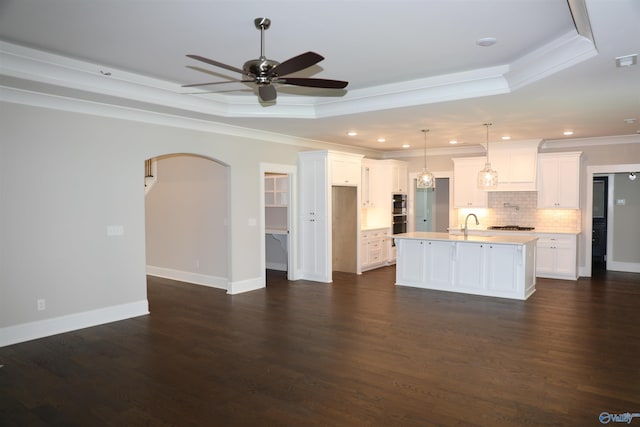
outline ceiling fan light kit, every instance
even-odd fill
[[[478,172],[477,183],[479,189],[487,190],[496,189],[498,182],[498,175],[497,171],[492,170],[489,157],[489,136],[488,138],[489,127],[493,123],[485,123],[483,124],[486,128],[486,146],[487,158],[484,169]]]
[[[267,58],[265,54],[265,49],[264,31],[268,29],[271,23],[270,18],[254,18],[254,26],[261,31],[261,49],[259,58],[246,61],[242,69],[198,55],[188,54],[187,57],[246,76],[240,81],[236,80],[202,83],[184,85],[181,87],[193,87],[236,82],[257,84],[259,100],[263,102],[271,102],[276,100],[277,94],[274,84],[285,84],[297,86],[331,89],[344,89],[349,83],[345,81],[316,78],[294,77],[285,77],[289,75],[312,66],[323,60],[323,56],[311,51],[293,57],[281,63]]]

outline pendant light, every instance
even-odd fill
[[[480,189],[488,190],[496,188],[498,183],[498,175],[497,171],[492,170],[489,157],[489,127],[493,123],[485,123],[483,124],[486,128],[486,147],[487,157],[484,169],[478,172],[478,177],[477,182],[479,190]]]
[[[417,188],[435,189],[435,177],[432,173],[428,171],[427,166],[427,132],[429,132],[429,129],[423,129],[422,131],[424,135],[424,167],[422,171],[417,178]]]

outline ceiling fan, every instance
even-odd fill
[[[218,67],[242,74],[244,76],[242,80],[231,80],[227,81],[191,84],[184,85],[181,87],[192,87],[239,82],[244,83],[255,83],[258,87],[258,94],[261,101],[265,102],[274,101],[277,95],[274,83],[308,87],[336,89],[344,89],[349,83],[345,81],[315,78],[287,77],[288,75],[307,68],[323,60],[323,56],[310,51],[291,58],[281,63],[266,58],[264,54],[264,31],[270,27],[271,21],[267,18],[256,18],[254,21],[255,27],[261,31],[261,49],[259,58],[245,62],[242,69],[213,60],[202,56],[190,54],[185,56],[193,59]]]

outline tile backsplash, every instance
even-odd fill
[[[574,209],[537,209],[537,191],[527,192],[488,192],[488,209],[458,209],[458,224],[463,224],[467,214],[472,212],[478,215],[481,225],[473,228],[485,228],[492,225],[508,225],[531,226],[539,230],[568,231],[580,230],[581,224],[580,210]]]

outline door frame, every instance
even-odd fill
[[[414,184],[417,179],[419,172],[411,172],[409,175],[409,184],[407,214],[408,226],[407,231],[415,231],[415,210],[416,188]],[[454,212],[452,192],[453,176],[453,171],[437,171],[433,173],[435,178],[448,178],[449,186],[449,216],[448,214],[449,223],[447,228],[450,229],[454,223],[455,217]]]
[[[266,173],[286,174],[288,176],[289,194],[288,192],[287,221],[288,232],[287,241],[287,258],[288,256],[287,277],[288,280],[298,280],[300,276],[297,266],[298,245],[297,242],[297,230],[295,218],[297,218],[297,201],[296,197],[297,193],[297,166],[293,165],[266,163],[260,163],[259,186],[260,213],[259,220],[260,246],[260,260],[261,282],[266,287],[266,251],[265,247],[266,243],[265,208],[265,182],[264,178]]]
[[[585,264],[579,273],[580,276],[588,277],[592,277],[592,247],[591,242],[593,230],[593,179],[595,175],[599,175],[621,173],[627,173],[640,170],[640,164],[620,164],[616,165],[593,165],[587,166],[586,193],[586,199],[585,213],[583,219],[583,223],[585,232],[584,247],[584,260]],[[608,235],[612,234],[614,224],[608,221]],[[610,256],[610,248],[614,241],[609,241],[610,237],[608,236],[607,241],[607,251]],[[610,194],[613,194],[613,188],[609,186]]]

